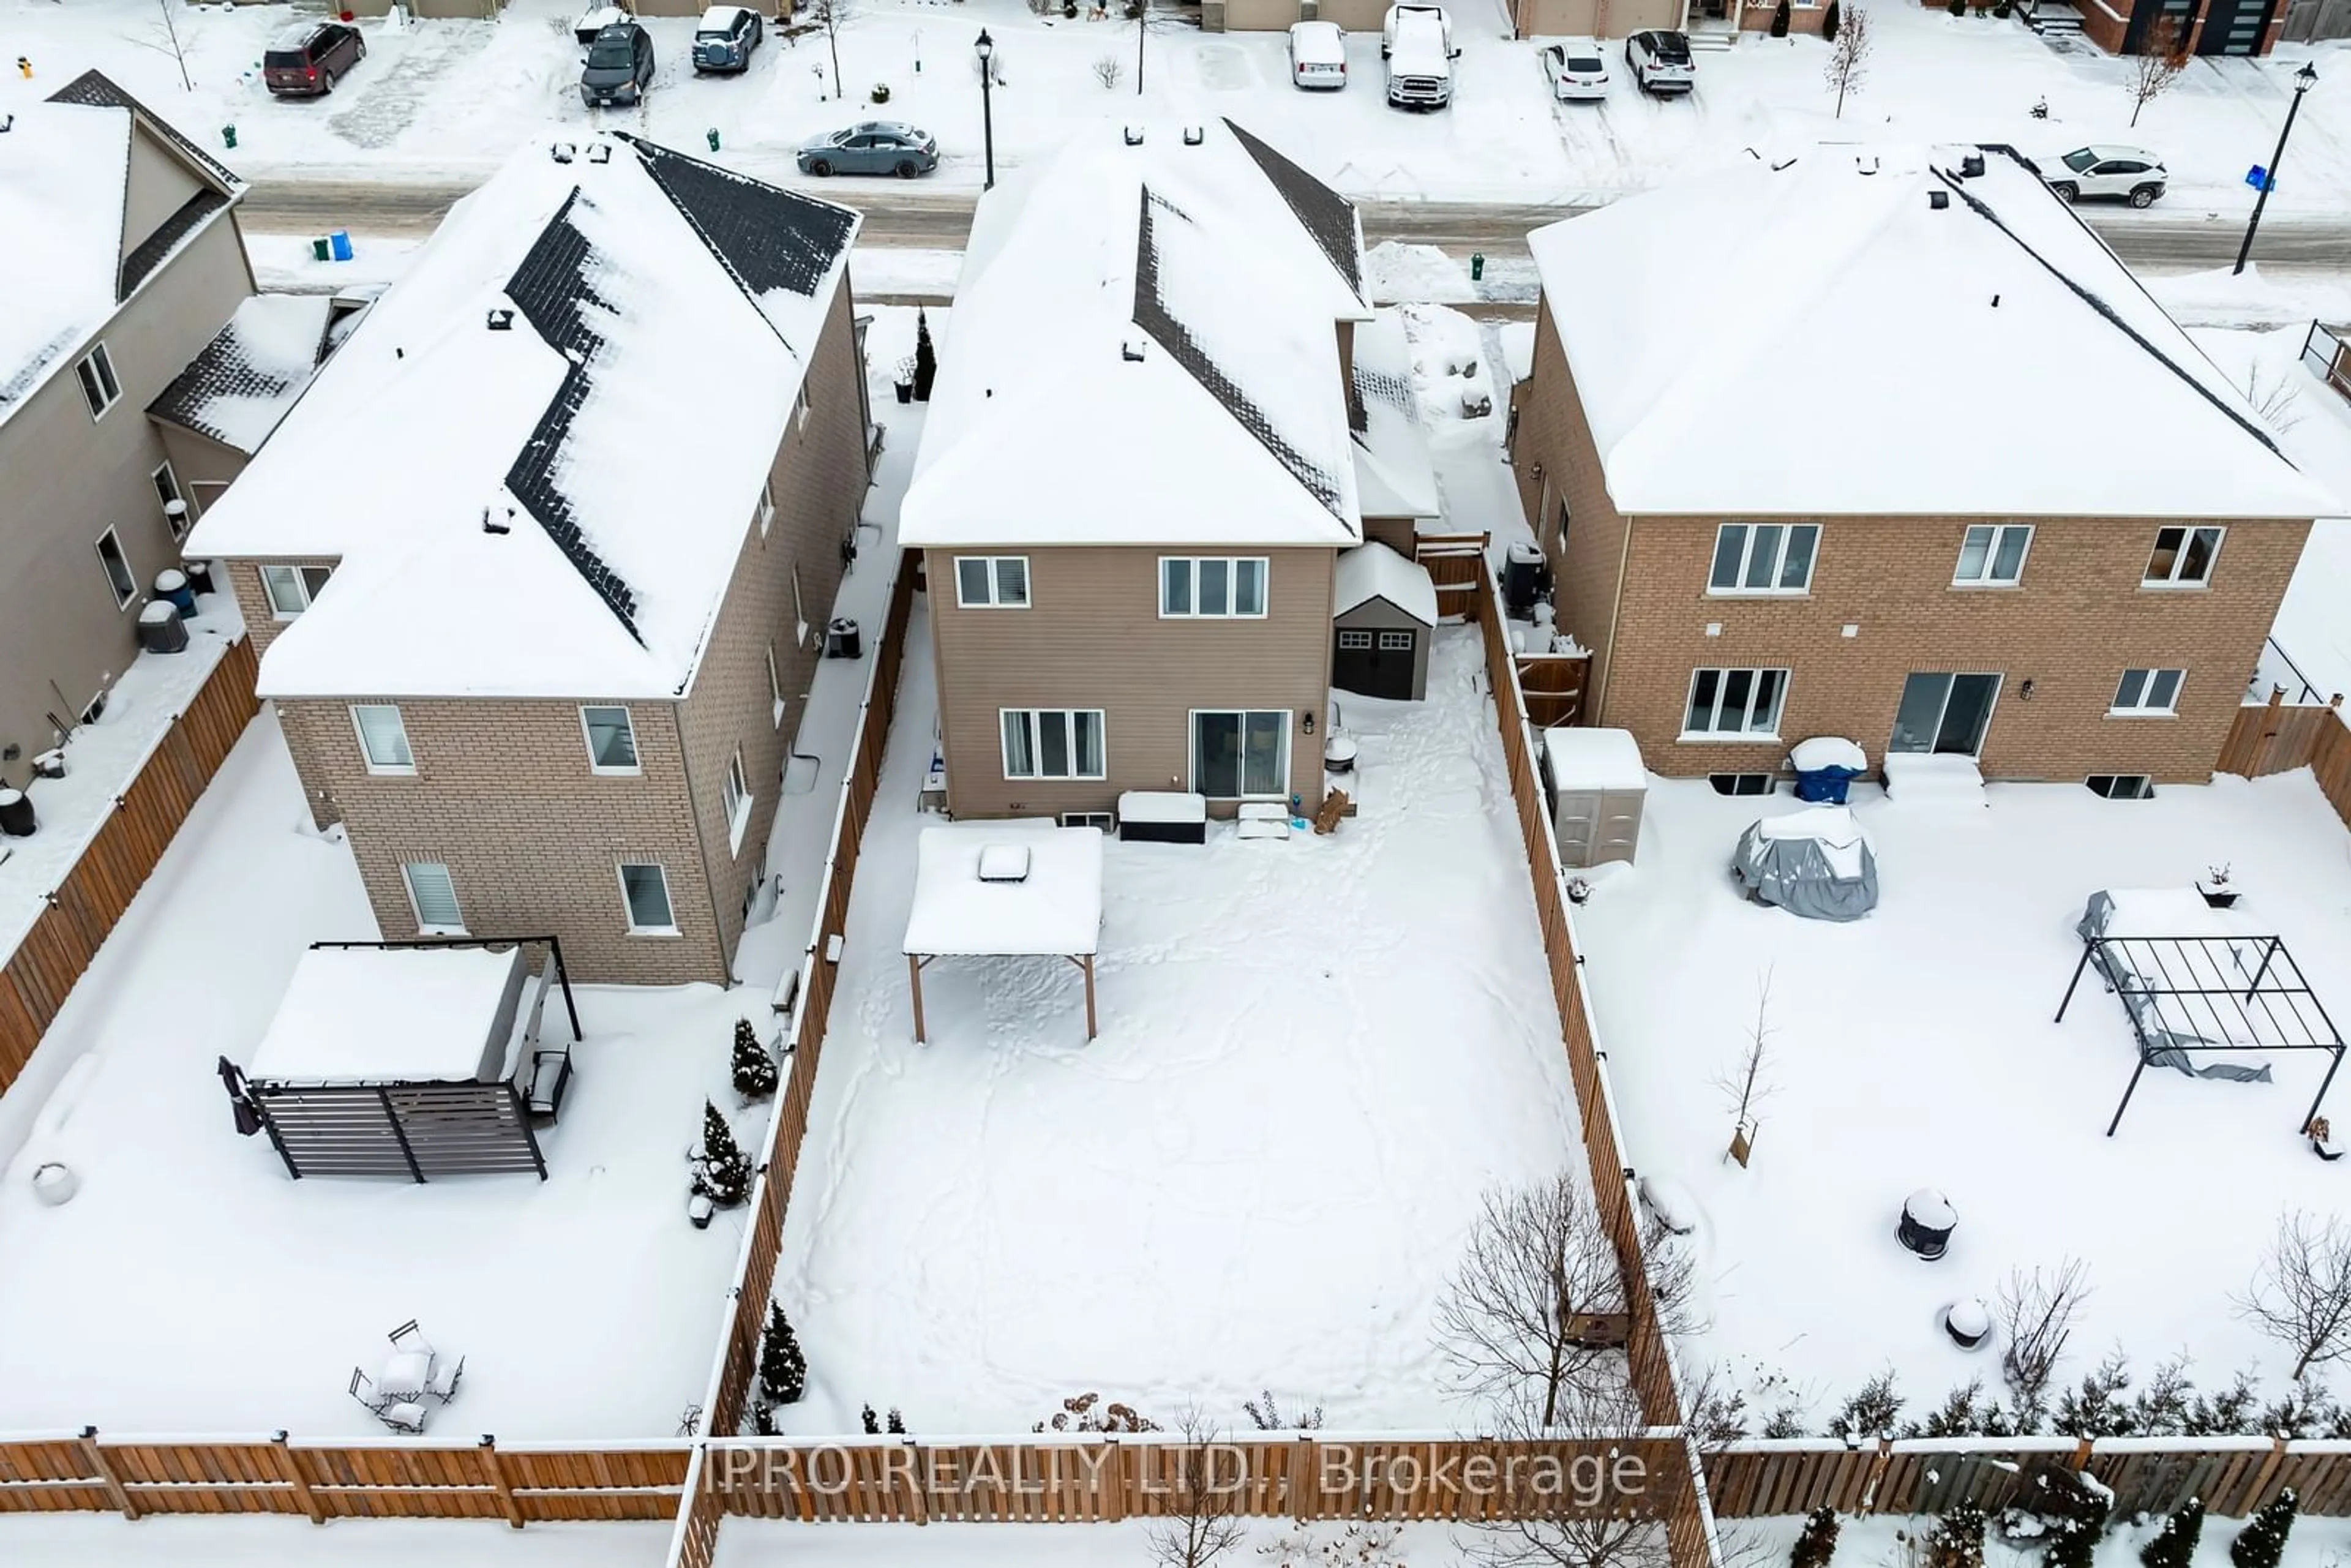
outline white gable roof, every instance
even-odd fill
[[[1425,624],[1434,625],[1438,618],[1438,605],[1432,578],[1426,570],[1384,544],[1372,542],[1340,554],[1335,570],[1333,612],[1340,616],[1376,598],[1384,600]]]
[[[1138,147],[1107,123],[1082,133],[1051,160],[1017,174],[980,201],[900,527],[901,542],[919,547],[977,544],[1350,545],[1361,538],[1353,453],[1335,323],[1369,317],[1359,292],[1360,228],[1351,206],[1234,127],[1207,125],[1198,145],[1186,145],[1178,126],[1151,126]]]
[[[12,108],[13,123],[0,139],[0,415],[5,416],[114,311],[132,118],[126,110],[35,102]]]
[[[767,473],[845,267],[855,214],[627,138],[593,139],[558,162],[546,141],[526,150],[454,211],[405,277],[376,303],[236,483],[200,522],[190,549],[213,556],[341,558],[330,584],[265,654],[258,685],[265,695],[674,697],[687,690],[757,510]]]
[[[2012,154],[1989,150],[1984,175],[1962,179],[1960,151],[1823,148],[1774,168],[1761,162],[1640,195],[1537,231],[1530,241],[1614,501],[1626,514],[2071,516],[2313,517],[2342,507],[2276,452],[2259,416],[2101,242]],[[1726,256],[1753,287],[1731,312],[1699,308],[1719,288]]]

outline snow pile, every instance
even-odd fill
[[[1857,774],[1866,771],[1868,764],[1863,749],[1852,740],[1838,737],[1818,737],[1798,742],[1790,752],[1791,766],[1798,772],[1810,772],[1831,768],[1844,768]]]
[[[1384,544],[1374,542],[1340,553],[1334,573],[1333,614],[1342,616],[1376,599],[1384,601],[1426,625],[1434,626],[1438,618],[1437,596],[1428,570]]]
[[[964,824],[925,829],[920,839],[912,906],[902,949],[909,955],[1082,955],[1096,952],[1102,922],[1103,833],[1096,827],[1029,828]]]
[[[1888,752],[1882,764],[1886,800],[1907,806],[1984,806],[1987,802],[1981,773],[1974,758],[1964,755]]]
[[[495,1026],[526,962],[525,950],[517,946],[500,954],[479,948],[371,949],[313,949],[302,955],[266,1034],[246,1062],[248,1075],[256,1080],[311,1082],[464,1081],[496,1073],[507,1040]]]

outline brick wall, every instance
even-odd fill
[[[235,595],[257,656],[263,655],[293,618],[279,618],[271,603],[263,582],[262,570],[266,564],[333,568],[340,558],[331,557],[272,558],[242,559],[227,565],[228,585]]]
[[[1590,689],[1597,691],[1607,674],[1618,578],[1625,559],[1625,521],[1609,500],[1593,442],[1546,301],[1539,312],[1531,375],[1521,390],[1513,474],[1526,514],[1553,573],[1558,626],[1575,636],[1593,654]],[[1570,519],[1563,537],[1561,526],[1562,507]]]

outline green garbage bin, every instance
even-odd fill
[[[1485,264],[1485,258],[1481,253],[1474,253],[1470,258],[1470,278],[1474,282],[1482,280],[1483,268]]]
[[[233,123],[223,126],[221,133],[225,147],[230,150],[235,150],[237,145],[237,131]]]
[[[720,150],[721,141],[720,132],[716,127],[706,130],[706,139],[710,152],[716,152]]]
[[[314,261],[325,262],[330,259],[330,242],[327,236],[319,236],[311,240],[311,251]]]

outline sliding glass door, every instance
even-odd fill
[[[1283,798],[1288,795],[1288,747],[1290,715],[1288,710],[1247,710],[1243,711],[1195,711],[1192,716],[1192,772],[1194,791],[1211,799]]]

